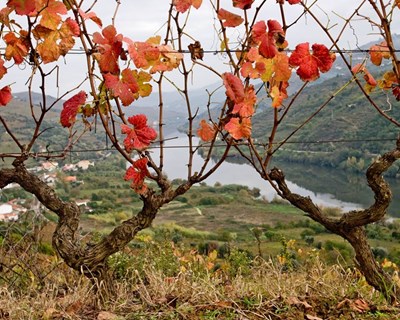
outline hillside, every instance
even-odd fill
[[[324,108],[313,120],[308,123],[289,140],[276,155],[287,160],[305,162],[334,167],[346,167],[353,166],[355,170],[363,170],[373,157],[388,150],[393,148],[398,132],[397,127],[385,119],[372,107],[364,96],[355,88],[356,84],[350,84],[339,95],[327,104]],[[308,88],[302,92],[288,113],[278,132],[276,141],[283,140],[301,125],[329,98],[342,87],[346,80],[344,77],[338,76],[322,83]],[[272,109],[268,109],[256,115],[253,120],[253,134],[256,139],[264,139],[269,136],[269,132],[272,127]],[[372,97],[382,109],[387,110],[387,114],[396,119],[400,119],[399,103],[389,94],[377,91],[372,93]]]

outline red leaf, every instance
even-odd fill
[[[16,10],[14,11],[19,15],[28,15],[34,11],[35,11],[36,7],[35,0],[10,0],[7,2],[7,6]]]
[[[335,56],[331,54],[327,48],[323,45],[319,44],[315,44],[312,46],[313,54],[310,53],[309,48],[309,42],[303,43],[296,46],[295,50],[292,54],[289,59],[289,63],[291,66],[298,67],[297,72],[300,78],[304,81],[311,81],[316,80],[319,76],[319,72],[327,72],[332,66],[335,60]]]
[[[97,17],[96,13],[92,12],[85,13],[82,9],[79,9],[79,15],[85,20],[90,19],[97,24],[100,28],[102,27],[102,23],[101,19]]]
[[[267,33],[267,25],[266,27],[265,21],[262,20],[254,24],[254,25],[251,32],[253,40],[259,42],[262,40],[262,36]]]
[[[104,74],[105,84],[108,89],[110,89],[114,97],[119,97],[121,101],[124,106],[128,106],[135,100],[136,96],[135,94],[138,92],[139,88],[138,84],[131,69],[127,68],[121,72],[121,79],[118,75],[114,75],[110,73]]]
[[[5,61],[0,57],[0,80],[7,72],[7,68],[5,67],[4,66]]]
[[[70,127],[74,124],[76,120],[76,116],[78,112],[79,107],[85,104],[87,95],[84,91],[80,91],[80,92],[73,96],[71,98],[64,102],[60,117],[60,121],[63,127]]]
[[[301,0],[287,0],[289,3],[290,4],[292,5],[297,4],[301,2]]]
[[[216,132],[215,128],[206,121],[207,120],[202,119],[200,123],[200,126],[197,131],[197,134],[201,139],[202,140],[206,142],[211,141],[214,137]]]
[[[139,194],[143,194],[147,191],[147,187],[145,183],[144,182],[145,178],[149,176],[150,174],[147,167],[148,159],[146,158],[142,158],[138,160],[133,162],[132,166],[129,167],[126,172],[124,178],[124,180],[129,181],[127,180],[132,180],[131,187],[133,189]]]
[[[393,86],[392,92],[395,97],[397,101],[400,101],[400,85],[398,84],[397,84]]]
[[[239,102],[243,100],[244,96],[244,88],[243,84],[239,78],[231,73],[224,73],[222,76],[224,85],[225,85],[226,90],[226,94],[231,100],[235,102]]]
[[[197,9],[201,6],[202,2],[202,0],[173,0],[173,4],[178,12],[183,13],[187,11],[190,7],[191,6],[195,7]]]
[[[255,1],[253,0],[233,0],[233,6],[244,10],[249,9],[250,9],[252,4]]]
[[[121,34],[117,34],[115,27],[111,25],[109,25],[102,30],[102,34],[95,32],[93,35],[93,41],[99,45],[99,52],[95,54],[95,56],[99,62],[100,70],[104,73],[119,74],[119,69],[118,60],[122,52],[122,43],[123,37]]]
[[[0,91],[0,106],[5,106],[10,102],[12,98],[11,89],[9,86],[4,86]]]
[[[274,57],[278,52],[277,45],[282,46],[285,41],[285,34],[279,22],[275,20],[268,20],[267,25],[266,26],[265,21],[260,21],[256,23],[253,27],[252,32],[252,39],[258,43],[259,43],[259,52],[264,58],[270,59]],[[268,33],[267,30],[267,26],[268,24]]]
[[[377,82],[367,69],[363,64],[360,63],[353,66],[352,70],[351,70],[353,74],[362,73],[364,74],[364,78],[369,85],[372,86],[376,86],[377,84]]]
[[[147,118],[144,114],[140,114],[128,118],[128,122],[133,125],[133,129],[127,125],[123,124],[121,125],[122,133],[127,134],[127,136],[124,140],[125,149],[129,152],[133,150],[137,150],[141,151],[148,147],[153,140],[157,138],[157,132],[152,128],[147,125]]]
[[[267,23],[268,28],[268,32],[270,35],[279,34],[283,35],[284,37],[284,32],[282,27],[280,23],[278,21],[274,20],[268,20]]]
[[[222,8],[218,10],[218,19],[222,20],[226,20],[223,22],[223,26],[226,27],[235,27],[240,25],[244,20],[241,16],[230,12]]]
[[[273,36],[269,34],[264,34],[261,38],[261,42],[259,48],[259,53],[264,57],[268,59],[270,59],[274,57],[278,52],[277,48],[275,44],[275,40]]]
[[[245,118],[239,119],[241,118],[233,117],[235,118],[231,118],[229,122],[224,127],[234,139],[238,140],[244,138],[250,138],[251,134],[251,121],[249,118]]]

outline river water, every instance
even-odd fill
[[[309,196],[319,205],[327,207],[339,207],[345,211],[349,210],[365,208],[373,203],[373,194],[366,184],[366,180],[364,175],[347,173],[339,170],[293,163],[277,163],[273,165],[283,169],[286,175],[288,187],[294,192],[304,196]],[[262,196],[270,200],[276,196],[276,192],[267,181],[263,180],[249,164],[230,163],[225,161],[205,182],[211,186],[218,182],[222,184],[236,184],[245,185],[251,188],[260,188]],[[187,138],[180,134],[172,136],[166,143],[167,147],[164,152],[164,170],[170,179],[180,178],[187,179],[188,149],[183,147],[188,145]],[[400,217],[400,181],[392,179],[388,181],[392,188],[393,194],[393,201],[388,212],[393,216]],[[193,172],[199,171],[203,163],[203,158],[195,153],[193,160]],[[157,160],[159,151],[156,147],[152,152],[153,159]],[[197,145],[198,140],[194,138],[194,144]]]

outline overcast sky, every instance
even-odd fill
[[[167,18],[170,0],[120,0],[121,4],[117,13],[115,25],[119,33],[134,40],[143,41],[152,36],[158,34],[164,37],[165,33],[165,22]],[[208,0],[203,0],[203,6],[198,10],[192,10],[186,32],[201,42],[205,50],[217,50],[220,44],[215,34],[214,25],[215,16]],[[338,0],[318,0],[319,7],[315,6],[313,10],[330,30],[335,37],[340,31],[346,17],[351,14],[361,1]],[[324,43],[329,46],[330,42],[326,35],[318,28],[311,16],[304,16],[295,25],[288,30],[287,37],[290,48],[294,48],[296,44],[307,41],[311,43]],[[347,49],[353,49],[360,45],[378,38],[377,32],[360,18],[351,25],[357,30],[348,29],[343,35],[340,42],[341,47]],[[60,82],[62,86],[60,93],[71,88],[75,84],[85,77],[78,62],[83,56],[70,55],[65,58],[66,66],[60,69]],[[102,18],[104,27],[111,23],[116,6],[116,0],[98,0],[93,10]],[[201,87],[219,80],[216,76],[209,72],[205,72],[197,68],[193,78],[193,87]],[[265,9],[259,14],[259,20],[275,19],[280,21],[279,8],[275,0],[271,0],[266,2]],[[27,77],[27,72],[21,72],[9,69],[9,74],[16,82],[13,86],[13,92],[25,91],[26,89],[23,79]],[[207,54],[204,59],[204,63],[213,65],[218,71],[223,72],[227,70],[223,57]],[[304,11],[300,5],[292,5],[285,4],[288,25],[293,21]],[[221,7],[241,15],[244,10],[233,8],[231,0],[221,0]],[[399,33],[400,20],[398,16],[392,32]],[[239,32],[235,31],[228,36],[233,40],[240,37]],[[371,11],[365,10],[360,12],[374,19]],[[49,94],[57,95],[56,88],[49,88]],[[94,24],[90,22],[94,31],[100,31]],[[262,1],[256,0],[253,7]],[[186,45],[193,41],[188,38]],[[366,7],[370,7],[367,2]]]

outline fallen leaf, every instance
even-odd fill
[[[370,308],[368,304],[365,300],[361,299],[352,300],[347,298],[337,304],[337,309],[341,309],[347,306],[348,307],[352,310],[361,313],[363,313],[370,310]]]
[[[323,320],[322,318],[308,314],[306,314],[305,317],[305,319],[310,320]]]
[[[302,306],[306,309],[312,309],[312,306],[308,303],[306,301],[302,301],[298,298],[294,296],[290,297],[287,300],[290,305],[301,306]]]
[[[115,320],[120,319],[120,317],[113,313],[105,311],[102,311],[98,314],[97,319],[98,320]]]

